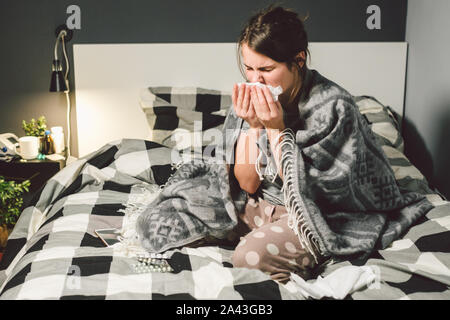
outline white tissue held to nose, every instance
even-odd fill
[[[278,101],[278,97],[283,91],[283,90],[281,86],[273,87],[272,86],[263,84],[259,82],[255,82],[253,83],[238,83],[239,87],[243,84],[245,84],[251,86],[257,86],[261,88],[267,87],[270,91],[274,100],[274,101]]]

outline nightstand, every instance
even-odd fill
[[[23,160],[19,158],[8,162],[0,161],[0,176],[4,176],[6,180],[13,180],[19,183],[28,180],[31,182],[30,191],[23,194],[23,205],[22,209],[28,205],[34,196],[47,181],[65,166],[65,160],[61,160],[55,161],[47,159],[43,160],[39,160],[35,159],[31,160]],[[4,248],[0,247],[0,262],[3,254],[2,252]]]
[[[4,176],[6,180],[13,180],[17,182],[22,182],[29,179],[31,183],[30,188],[30,192],[24,194],[24,204],[26,204],[32,199],[34,195],[48,180],[65,166],[65,160],[61,160],[55,161],[46,159],[44,160],[36,160],[38,159],[28,160],[17,159],[10,162],[0,162],[0,176]]]

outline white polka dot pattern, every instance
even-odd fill
[[[277,255],[279,254],[279,250],[277,246],[274,244],[271,243],[267,244],[266,248],[269,253],[273,255]]]
[[[297,250],[296,249],[295,245],[291,242],[286,242],[285,244],[285,248],[286,248],[288,252],[292,253],[296,253]]]
[[[258,238],[263,238],[265,237],[265,233],[260,231],[259,232],[255,232],[253,235],[253,237]]]
[[[257,216],[254,217],[254,222],[256,225],[256,226],[260,227],[262,226],[264,222],[261,217]]]
[[[274,232],[278,233],[282,233],[283,232],[283,228],[279,226],[272,226],[270,229]]]
[[[241,247],[245,245],[247,241],[247,239],[243,238],[241,238],[241,240],[239,244],[238,243],[238,247]]]
[[[257,265],[260,259],[258,253],[257,253],[254,251],[250,251],[245,255],[245,259],[247,263],[248,264],[252,266],[253,266]]]
[[[304,257],[302,261],[302,264],[305,266],[309,265],[310,261],[308,257]]]
[[[257,207],[258,205],[254,199],[252,198],[250,198],[247,203],[249,203],[247,204],[253,207]]]
[[[273,207],[269,206],[266,206],[264,210],[264,213],[268,216],[270,217],[271,216],[273,211]]]

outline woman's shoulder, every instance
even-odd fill
[[[312,83],[311,87],[310,98],[317,99],[333,99],[331,98],[338,99],[353,99],[353,96],[343,87],[332,80],[326,77],[320,73],[316,70],[311,70],[312,74]]]
[[[309,113],[312,112],[331,108],[342,107],[351,107],[348,109],[354,109],[355,103],[352,95],[343,87],[332,80],[324,76],[316,70],[310,70],[309,78],[307,78],[306,84],[308,92],[304,94],[303,99],[300,99],[299,106],[299,110]]]
[[[310,89],[308,93],[303,100],[300,100],[298,107],[300,116],[302,123],[301,127],[306,129],[311,127],[311,125],[319,123],[317,121],[326,123],[330,125],[343,118],[358,118],[358,108],[351,94],[341,86],[335,82],[322,75],[317,70],[311,70],[309,83]]]

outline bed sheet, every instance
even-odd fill
[[[8,241],[0,272],[0,299],[210,299],[229,300],[252,299],[287,300],[304,298],[293,282],[282,284],[271,280],[269,276],[261,271],[232,267],[231,261],[232,247],[212,246],[171,250],[171,257],[168,261],[174,272],[162,273],[154,272],[138,273],[134,267],[138,261],[133,255],[116,248],[106,248],[93,230],[100,228],[122,228],[127,212],[136,202],[154,191],[154,187],[163,183],[174,170],[173,164],[169,161],[171,149],[153,142],[143,140],[125,139],[110,143],[92,154],[70,165],[49,180],[33,204],[24,210]],[[384,250],[377,251],[366,263],[378,270],[379,280],[375,284],[351,294],[347,299],[450,299],[450,245],[450,204],[436,194],[428,194],[429,199],[436,207],[418,222],[400,239]],[[327,266],[321,275],[325,276],[338,268],[353,263],[349,261]]]
[[[218,247],[186,248],[171,251],[169,263],[174,271],[169,273],[137,273],[134,267],[138,261],[133,255],[116,248],[107,248],[95,234],[95,230],[103,228],[122,228],[127,207],[131,207],[157,185],[165,181],[174,170],[170,161],[171,149],[149,141],[126,139],[106,145],[96,152],[70,165],[56,175],[47,183],[34,204],[24,210],[8,241],[2,264],[1,276],[1,299],[68,299],[72,298],[107,299],[147,299],[170,298],[197,299],[245,299],[250,298],[285,299],[296,298],[290,292],[261,272],[232,268],[229,257],[232,251]]]

